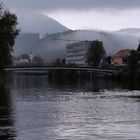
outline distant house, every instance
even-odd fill
[[[123,58],[130,55],[130,50],[129,49],[126,49],[118,51],[115,55],[112,56],[111,60],[111,64],[119,64],[117,65],[125,64],[125,61],[124,63]]]

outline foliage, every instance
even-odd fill
[[[30,59],[29,55],[25,53],[26,54],[22,54],[20,57],[21,59],[25,59],[30,60]]]
[[[101,59],[104,59],[106,55],[105,49],[104,49],[102,41],[94,40],[96,41],[92,41],[91,45],[88,50],[86,55],[87,59],[87,65],[91,67],[98,67],[101,61]]]
[[[35,63],[43,63],[43,60],[41,56],[37,55],[36,54],[33,58],[32,62]]]
[[[121,69],[117,74],[116,76],[114,74],[114,77],[118,77],[117,78],[118,80],[123,81],[129,81],[130,83],[134,83],[137,79],[137,82],[139,78],[140,80],[140,70],[139,66],[140,56],[139,50],[138,48],[136,52],[136,50],[132,50],[130,51],[130,55],[126,57],[122,60],[125,60],[123,61],[127,63],[127,67],[125,69]]]
[[[65,60],[66,59],[58,58],[57,59],[56,58],[52,64],[54,66],[65,66]]]
[[[138,52],[134,50],[131,50],[130,53],[128,64],[129,80],[132,81],[134,81],[134,79],[136,75],[136,71],[139,58]]]
[[[140,52],[140,45],[139,43],[137,50],[137,52]]]
[[[18,24],[16,15],[12,13],[3,7],[1,3],[0,5],[0,68],[6,67],[7,66],[11,64],[12,62],[11,51],[13,51],[13,50],[12,46],[14,45],[16,36],[18,35],[19,31],[19,29],[17,29],[17,24]]]
[[[136,81],[139,81],[140,83],[140,68],[139,66],[136,70],[136,76],[135,77]]]

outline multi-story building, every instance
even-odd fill
[[[80,42],[69,44],[67,44],[66,49],[66,64],[77,64],[75,65],[83,67],[87,66],[86,59],[86,54],[88,50],[88,49],[91,45],[91,41],[80,41]]]

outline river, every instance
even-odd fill
[[[0,140],[6,140],[10,139],[15,140],[140,140],[140,90],[129,90],[125,87],[120,84],[116,84],[108,81],[93,81],[93,83],[88,82],[86,83],[81,82],[75,83],[63,83],[63,81],[55,83],[53,82],[48,82],[47,77],[43,76],[15,76],[4,79],[0,84]]]

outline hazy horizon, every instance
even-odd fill
[[[138,0],[122,0],[124,1],[119,0],[115,1],[111,0],[75,0],[77,1],[71,0],[72,1],[64,0],[56,0],[58,1],[50,0],[46,0],[48,1],[43,0],[37,1],[39,0],[26,0],[22,1],[16,0],[11,1],[7,0],[3,0],[4,5],[11,11],[17,14],[21,28],[28,29],[28,26],[31,21],[33,23],[31,28],[35,29],[40,25],[36,25],[36,22],[39,18],[39,21],[44,21],[41,19],[48,21],[48,17],[50,17],[62,24],[64,26],[68,28],[73,30],[78,29],[98,29],[108,31],[114,31],[119,30],[123,28],[140,28],[140,19],[138,18],[140,15],[140,1]],[[40,29],[43,30],[45,26],[46,27],[51,27],[51,23],[47,22],[42,22]]]

